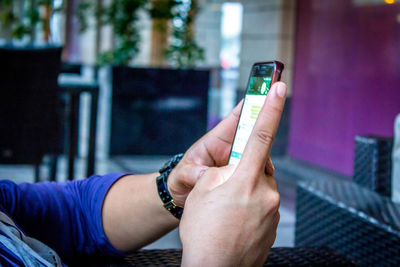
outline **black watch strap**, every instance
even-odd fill
[[[163,206],[174,216],[179,219],[181,218],[183,212],[183,208],[175,204],[173,199],[168,189],[168,185],[167,183],[168,177],[172,170],[180,161],[183,158],[184,154],[177,154],[170,159],[159,171],[160,172],[160,176],[158,176],[156,180],[158,191],[158,193],[161,199],[164,204]]]

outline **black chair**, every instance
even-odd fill
[[[295,246],[313,246],[317,247],[326,246],[362,266],[400,266],[400,205],[390,200],[391,184],[390,176],[391,170],[391,152],[393,142],[392,138],[385,138],[373,136],[356,136],[354,182],[326,180],[298,184],[296,200],[296,219]]]
[[[318,181],[306,183],[299,183],[297,190],[296,207],[296,217],[295,246],[328,247],[358,264],[362,266],[400,266],[400,206],[389,199],[354,183],[349,181]]]
[[[368,135],[366,136],[355,136],[355,143],[354,172],[353,181],[356,183],[389,198],[391,195],[391,183],[392,161],[393,137],[384,137]]]
[[[39,181],[39,167],[45,155],[50,155],[50,177],[55,178],[57,157],[61,150],[60,133],[60,108],[57,82],[61,61],[61,47],[22,47],[5,46],[0,48],[0,124],[2,128],[0,132],[0,164],[31,164],[35,166],[35,179]]]

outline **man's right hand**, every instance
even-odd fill
[[[280,198],[272,172],[266,173],[271,144],[277,130],[283,108],[286,95],[286,85],[280,82],[274,84],[260,113],[239,165],[218,168],[212,167],[205,171],[186,200],[185,209],[180,225],[180,234],[183,246],[182,266],[262,266],[276,237],[276,231],[279,220],[279,209]]]

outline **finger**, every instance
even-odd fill
[[[235,167],[235,165],[230,165],[226,166],[217,168],[214,167],[209,169],[203,173],[196,185],[195,184],[194,190],[198,191],[203,192],[211,191],[222,184],[229,179],[232,175],[234,171]]]
[[[226,166],[233,141],[241,110],[243,102],[243,100],[239,102],[239,103],[229,115],[215,127],[205,136],[203,138],[203,143],[207,149],[207,152],[210,157],[211,162],[202,162],[203,165],[214,166]]]
[[[230,145],[232,144],[236,129],[239,119],[243,103],[243,98],[224,120],[223,120],[215,127],[209,132],[209,134],[220,139]]]
[[[201,176],[204,172],[206,170],[210,167],[206,166],[205,166],[193,164],[180,164],[173,170],[174,174],[179,174],[177,181],[178,183],[182,184],[186,187],[189,188],[193,188],[196,183]]]
[[[265,174],[272,176],[274,175],[275,168],[271,159],[271,157],[268,157],[268,158],[265,168]]]
[[[273,176],[268,175],[266,176],[265,177],[267,182],[270,188],[274,191],[278,191],[278,187],[276,181]]]
[[[272,87],[266,98],[264,105],[260,112],[239,164],[237,170],[246,171],[251,170],[257,173],[264,171],[274,137],[276,133],[283,109],[286,96],[286,85],[281,82],[277,82]],[[251,175],[251,177],[260,177],[256,175]]]

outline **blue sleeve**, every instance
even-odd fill
[[[121,177],[126,174],[109,174],[102,176],[93,176],[87,179],[62,183],[46,182],[33,184],[23,183],[18,185],[10,181],[0,181],[0,205],[26,234],[43,242],[55,250],[63,260],[67,260],[90,255],[121,257],[126,254],[113,247],[105,235],[102,224],[102,208],[104,199],[110,187]]]

